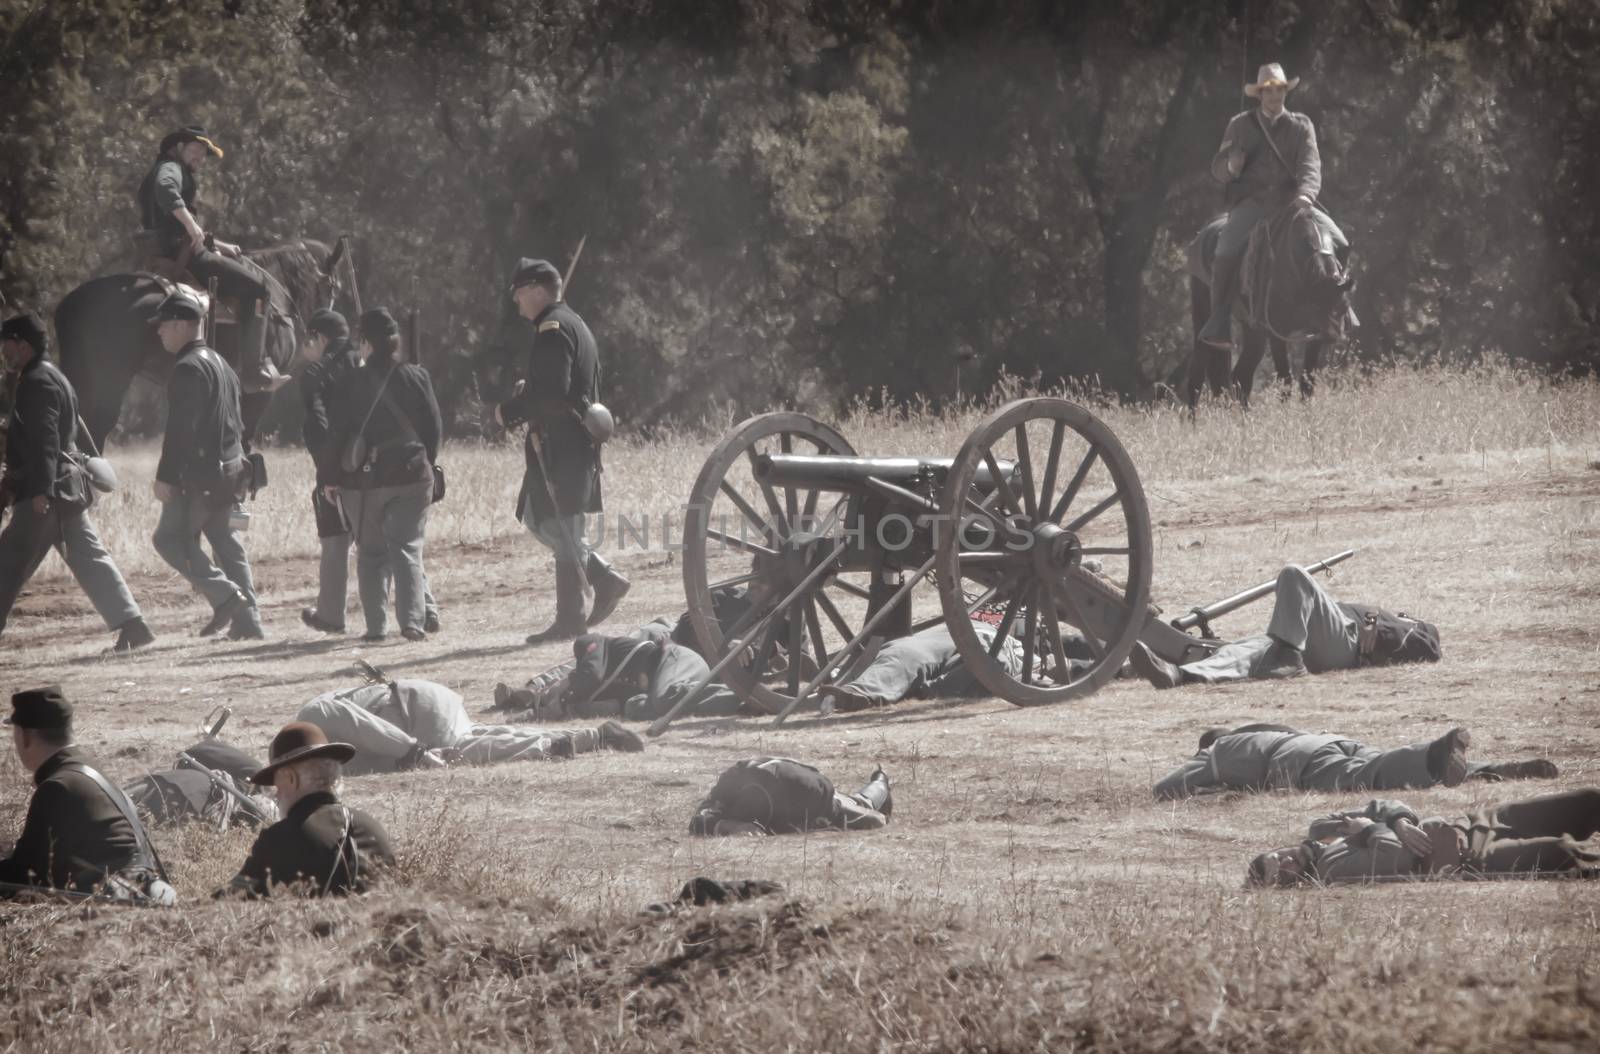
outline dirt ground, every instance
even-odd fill
[[[1174,614],[1349,546],[1361,551],[1328,579],[1335,594],[1425,616],[1442,627],[1443,663],[1163,693],[1123,680],[1078,703],[1022,710],[999,700],[908,701],[883,712],[835,717],[684,719],[640,754],[349,779],[345,798],[383,818],[405,855],[397,888],[347,905],[215,905],[204,899],[241,861],[249,836],[190,830],[157,839],[186,905],[173,914],[56,907],[2,908],[0,1043],[20,1049],[133,1049],[164,1042],[232,1049],[539,1047],[543,1049],[1335,1049],[1598,1049],[1600,982],[1594,971],[1600,885],[1574,882],[1440,884],[1261,893],[1240,888],[1252,853],[1298,840],[1313,816],[1365,803],[1361,795],[1231,794],[1173,804],[1152,801],[1149,785],[1187,756],[1204,728],[1258,720],[1344,733],[1380,747],[1422,741],[1464,724],[1481,759],[1551,758],[1562,772],[1554,783],[1468,784],[1401,795],[1425,815],[1456,815],[1476,803],[1600,783],[1600,429],[1593,415],[1543,444],[1416,454],[1401,441],[1360,472],[1276,446],[1270,424],[1257,435],[1268,470],[1182,473],[1182,456],[1132,442],[1155,522],[1155,599]],[[481,714],[497,681],[518,682],[571,653],[522,642],[552,611],[549,560],[500,510],[508,483],[485,483],[429,542],[428,564],[446,628],[426,642],[364,645],[353,635],[328,639],[299,625],[316,577],[293,451],[283,451],[280,534],[251,533],[269,640],[249,645],[195,639],[207,610],[177,578],[130,554],[130,581],[160,641],[131,658],[107,657],[110,638],[60,566],[36,581],[0,643],[0,689],[59,680],[78,704],[80,737],[119,779],[166,766],[216,704],[235,708],[226,737],[258,753],[306,698],[353,682],[353,660],[451,685]],[[894,779],[894,821],[880,833],[705,841],[684,833],[692,807],[726,764],[757,753],[801,757],[852,790],[881,762]],[[695,874],[779,880],[786,896],[656,924],[633,914]],[[681,567],[669,552],[622,553],[635,587],[610,624],[621,629],[683,609]],[[708,443],[681,438],[652,473],[613,456],[621,499],[667,507]],[[18,825],[29,785],[9,751],[0,766],[5,832]],[[455,450],[463,479],[491,478],[511,449]],[[1264,625],[1270,601],[1224,619],[1224,635],[1243,635]],[[148,452],[123,471],[130,493],[147,491]],[[140,544],[137,524],[115,536],[114,552]],[[1219,412],[1213,430],[1246,428]]]

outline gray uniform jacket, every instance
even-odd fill
[[[156,480],[189,490],[208,490],[239,472],[243,454],[239,379],[231,367],[200,339],[182,348],[167,384],[168,416]]]
[[[1325,747],[1342,741],[1346,737],[1295,732],[1251,732],[1221,735],[1207,748],[1199,752],[1155,786],[1156,798],[1178,798],[1213,789],[1240,788],[1267,790],[1299,788],[1304,771],[1315,755]]]
[[[70,383],[54,364],[37,355],[21,370],[15,393],[5,448],[6,474],[15,501],[20,503],[41,495],[53,498],[59,497],[64,455],[74,449],[77,426],[77,401]]]
[[[1298,193],[1316,202],[1321,186],[1321,166],[1314,125],[1304,114],[1285,110],[1275,122],[1269,122],[1256,108],[1239,114],[1230,120],[1221,144],[1212,161],[1211,170],[1214,178],[1226,185],[1225,200],[1230,207],[1240,202],[1255,201],[1269,207],[1287,205]],[[1228,171],[1227,156],[1233,148],[1244,150],[1246,158],[1242,171],[1236,178]],[[1274,152],[1273,144],[1282,155],[1282,162]]]

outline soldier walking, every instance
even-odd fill
[[[512,398],[498,405],[495,417],[508,429],[526,422],[525,473],[516,508],[517,517],[541,543],[553,550],[556,564],[556,617],[550,626],[525,638],[529,644],[573,639],[609,617],[628,590],[631,583],[589,547],[584,537],[584,514],[601,511],[600,449],[583,424],[582,414],[599,398],[600,367],[595,339],[586,324],[562,299],[562,278],[549,261],[523,258],[514,272],[509,288],[520,316],[534,328],[525,381]]]
[[[347,372],[335,387],[332,421],[341,460],[340,485],[327,489],[328,497],[343,501],[357,543],[358,588],[366,623],[365,641],[380,641],[386,636],[386,603],[392,576],[397,622],[406,640],[425,640],[427,582],[423,568],[426,520],[433,496],[435,464],[442,432],[441,415],[427,371],[418,364],[401,362],[399,326],[388,310],[379,307],[361,316],[359,352],[364,366]]]
[[[47,359],[48,333],[39,316],[29,313],[6,320],[0,328],[0,352],[7,368],[19,374],[7,435],[5,478],[0,483],[0,509],[12,505],[12,516],[0,538],[0,635],[19,594],[52,547],[56,547],[108,627],[119,633],[113,650],[127,653],[155,640],[113,559],[100,540],[87,512],[94,496],[82,469],[68,456],[76,452],[78,412],[76,395],[66,377]]]
[[[213,606],[212,616],[199,633],[210,637],[228,627],[230,640],[260,640],[263,635],[247,553],[231,518],[232,506],[242,498],[248,474],[241,443],[240,383],[236,374],[200,335],[204,313],[199,302],[180,289],[162,301],[155,318],[163,347],[178,359],[167,385],[168,415],[162,451],[152,490],[163,508],[152,540],[157,552]],[[217,562],[213,563],[199,544],[202,534],[210,544]]]

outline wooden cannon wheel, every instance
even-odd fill
[[[733,646],[743,651],[719,675],[745,702],[773,714],[790,711],[801,689],[856,633],[867,616],[868,576],[843,574],[820,568],[842,539],[845,495],[761,481],[753,473],[757,457],[770,453],[855,456],[855,449],[834,429],[801,413],[779,412],[755,416],[742,422],[717,445],[700,471],[689,498],[683,532],[683,574],[688,613],[704,655],[714,668]],[[743,586],[751,607],[725,626],[717,619],[713,591]],[[870,662],[877,649],[869,646],[844,661],[834,677],[852,676]]]
[[[1144,494],[1131,458],[1111,430],[1084,407],[1064,399],[1040,397],[1013,401],[983,420],[964,443],[945,482],[940,508],[947,527],[938,533],[934,564],[945,621],[967,665],[985,689],[1021,707],[1084,697],[1115,677],[1146,623],[1152,569],[1152,532]],[[987,616],[998,626],[990,641],[981,638],[972,618]],[[1069,667],[1073,647],[1083,649],[1085,666]],[[998,466],[1008,461],[1016,464],[1007,480]],[[1062,631],[1063,624],[1077,630],[1081,643]],[[1007,639],[1020,622],[1020,641]]]

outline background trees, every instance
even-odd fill
[[[0,290],[13,302],[48,306],[117,252],[136,220],[131,196],[161,134],[179,123],[203,121],[229,150],[205,178],[209,223],[247,243],[353,233],[365,300],[422,311],[425,351],[460,429],[481,425],[468,357],[493,348],[506,321],[501,286],[512,261],[529,252],[564,260],[582,233],[590,238],[573,294],[606,348],[608,399],[633,426],[698,416],[714,405],[824,404],[861,392],[939,400],[1010,374],[1090,378],[1125,395],[1142,396],[1188,348],[1182,247],[1220,202],[1205,165],[1255,66],[1276,58],[1305,80],[1290,102],[1318,122],[1326,170],[1324,199],[1357,245],[1359,357],[1425,359],[1501,352],[1554,366],[1592,368],[1600,356],[1596,177],[1600,177],[1600,21],[1584,0],[1515,3],[1245,0],[974,4],[934,0],[552,0],[532,6],[505,0],[200,0],[180,6],[145,0],[7,0],[0,8]]]

